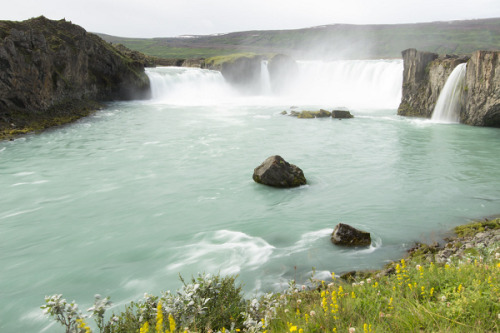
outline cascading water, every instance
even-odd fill
[[[194,105],[202,105],[213,104],[219,101],[233,96],[237,93],[224,79],[221,73],[217,71],[195,68],[163,67],[146,69],[151,82],[153,102],[161,102],[169,104]]]
[[[403,67],[402,60],[348,60],[328,62],[306,61],[299,62],[299,72],[287,95],[293,96],[298,95],[322,103],[335,104],[335,106],[345,106],[350,108],[373,109],[397,108],[401,99],[402,73]]]
[[[194,105],[229,103],[244,104],[285,105],[303,105],[330,108],[342,106],[352,109],[393,109],[398,107],[401,97],[401,90],[403,65],[401,60],[349,60],[328,62],[316,61],[298,61],[297,71],[287,74],[285,85],[281,87],[279,93],[273,92],[267,61],[262,61],[260,71],[260,87],[258,95],[250,96],[246,94],[242,94],[225,82],[220,72],[203,69],[193,68],[162,67],[150,69],[147,72],[152,82],[153,96],[155,102],[171,104]]]
[[[431,120],[434,122],[445,123],[459,123],[460,117],[461,98],[463,90],[466,71],[466,63],[461,63],[452,72],[446,82],[441,93],[440,94],[436,105],[433,111]]]
[[[271,86],[270,75],[268,69],[268,61],[264,60],[261,63],[261,71],[260,75],[261,79],[261,93],[265,95],[267,95],[271,93]]]

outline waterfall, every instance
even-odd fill
[[[307,96],[312,100],[316,100],[322,103],[333,103],[337,106],[345,106],[349,108],[380,109],[391,108],[397,108],[401,100],[401,95],[403,64],[401,60],[344,60],[328,62],[308,61],[299,61],[299,72],[290,92],[291,96],[299,94],[303,96]]]
[[[461,98],[465,79],[466,69],[466,63],[461,63],[452,72],[447,80],[439,97],[433,112],[431,120],[434,122],[445,123],[458,123],[460,119]]]
[[[350,109],[396,109],[400,103],[401,95],[403,64],[401,60],[345,60],[343,61],[298,61],[296,66],[292,67],[285,77],[281,78],[282,85],[279,91],[274,92],[271,86],[271,79],[267,61],[262,61],[260,68],[260,88],[257,95],[250,95],[240,92],[225,81],[220,72],[196,68],[162,67],[146,69],[151,82],[153,97],[153,102],[162,103],[189,105],[200,105],[225,103],[279,105],[312,105],[328,108],[344,106]]]
[[[200,105],[213,104],[237,94],[232,87],[226,82],[220,72],[205,69],[195,68],[171,67],[158,67],[156,68],[147,68],[146,72],[150,80],[151,84],[153,102],[187,105]]]
[[[261,93],[265,95],[267,95],[271,93],[271,85],[270,76],[268,68],[268,61],[264,60],[261,63],[261,71],[260,75],[261,81]]]

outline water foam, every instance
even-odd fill
[[[241,232],[225,230],[219,230],[214,232],[206,232],[197,234],[194,238],[194,242],[183,247],[178,252],[183,254],[174,262],[167,266],[168,271],[177,271],[186,266],[194,266],[198,267],[202,266],[210,272],[215,272],[219,271],[222,275],[239,273],[244,268],[248,270],[254,270],[266,263],[270,258],[274,248],[260,237],[253,237]]]

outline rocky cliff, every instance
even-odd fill
[[[461,115],[461,122],[466,124],[483,126],[500,127],[500,52],[496,51],[476,51],[467,64],[465,94],[465,107]]]
[[[500,127],[500,65],[499,52],[491,51],[478,51],[471,56],[473,57],[449,55],[439,57],[436,53],[420,52],[414,49],[403,50],[404,67],[403,76],[403,89],[402,100],[398,110],[398,115],[430,118],[439,96],[449,76],[455,67],[461,63],[467,63],[465,86],[462,95],[462,107],[460,111],[460,122],[471,125]]]
[[[221,72],[225,80],[242,92],[250,94],[257,93],[260,91],[261,69],[262,56],[254,54],[233,54],[226,56],[220,56],[206,59],[202,67],[213,70],[217,70]]]
[[[467,62],[468,57],[449,56],[439,57],[436,53],[420,52],[414,49],[409,49],[402,52],[404,64],[403,75],[403,87],[402,100],[398,110],[398,115],[431,118],[435,106],[440,93],[448,77],[456,66],[461,63]]]
[[[54,21],[40,17],[21,22],[0,21],[0,138],[36,129],[40,129],[73,120],[87,114],[96,107],[97,101],[124,100],[146,98],[150,96],[149,80],[144,71],[144,63],[128,57],[94,34],[88,33],[82,28],[64,20]]]
[[[248,94],[261,93],[263,88],[263,71],[267,71],[271,87],[274,92],[278,93],[286,89],[292,77],[297,74],[298,68],[296,61],[287,55],[277,54],[269,58],[267,56],[254,54],[232,54],[232,55],[209,58],[201,62],[201,67],[213,70],[217,70],[221,72],[225,80],[241,91]],[[262,62],[268,60],[267,69]],[[181,65],[186,67],[186,61]]]

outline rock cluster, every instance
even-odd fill
[[[261,165],[254,169],[253,178],[255,182],[270,186],[282,188],[298,187],[306,184],[306,179],[302,170],[298,167],[285,161],[280,155],[275,155],[266,159]]]
[[[322,109],[318,111],[295,111],[293,110],[289,113],[286,111],[281,112],[281,114],[299,118],[303,119],[324,118],[329,118],[329,117],[337,119],[349,119],[355,117],[347,110],[337,110],[329,111]]]
[[[456,257],[462,259],[466,258],[467,254],[476,252],[476,249],[489,247],[500,241],[500,229],[489,229],[471,236],[449,238],[443,246],[437,243],[431,245],[419,244],[409,250],[410,255],[417,252],[423,254],[427,261],[430,261],[438,263],[445,263],[450,259]]]

